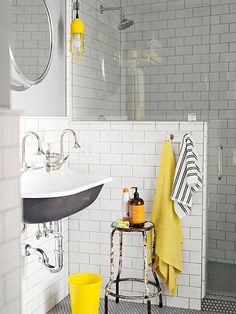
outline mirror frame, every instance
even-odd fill
[[[48,62],[46,67],[43,73],[35,80],[31,80],[26,77],[21,71],[19,67],[16,62],[12,52],[11,46],[9,46],[10,61],[11,69],[11,88],[16,91],[22,91],[26,90],[32,86],[35,85],[39,84],[46,76],[50,68],[52,61],[54,46],[54,35],[52,18],[48,5],[47,0],[42,0],[43,4],[44,4],[47,16],[49,26],[50,52]]]

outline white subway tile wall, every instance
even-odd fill
[[[0,314],[21,314],[21,290],[20,247],[20,230],[22,213],[19,186],[19,141],[18,137],[19,131],[18,115],[7,110],[0,110],[0,200],[1,198],[0,207],[0,284]]]
[[[235,119],[234,87],[235,37],[235,5],[234,0],[218,1],[194,1],[184,0],[178,1],[172,0],[158,1],[120,0],[127,13],[128,18],[133,18],[135,22],[134,26],[122,33],[121,42],[122,61],[121,72],[121,99],[125,114],[132,118],[136,117],[134,111],[141,105],[140,96],[143,101],[145,114],[142,118],[153,120],[158,119],[171,120],[169,119],[179,120],[186,119],[188,113],[192,111],[197,113],[199,121],[210,117]],[[143,95],[135,95],[136,84],[140,84],[144,79]]]
[[[105,7],[120,6],[120,1],[111,0],[97,1],[84,0],[80,2],[80,16],[86,25],[85,30],[85,54],[79,62],[74,61],[72,65],[72,86],[73,90],[72,99],[72,116],[74,120],[83,119],[97,119],[97,117],[102,120],[106,119],[106,116],[120,116],[120,33],[118,30],[118,25],[120,22],[120,16],[119,11],[110,11],[100,14],[100,5],[104,5]]]
[[[67,282],[68,270],[68,219],[63,219],[63,233],[64,267],[59,273],[55,274],[51,273],[41,264],[36,256],[24,257],[22,259],[22,314],[45,314],[66,296],[68,295],[68,286]],[[25,117],[20,118],[20,137],[21,141],[25,133],[29,131],[34,131],[38,133],[42,140],[44,151],[49,147],[52,152],[60,152],[60,136],[64,128],[68,128],[68,118],[51,117],[49,118]],[[37,229],[37,225],[29,225],[28,223],[26,230],[21,236],[22,243],[33,245],[31,246],[42,248],[48,255],[52,264],[54,263],[54,242],[52,236],[38,240],[36,240],[35,233]],[[28,138],[26,148],[26,158],[28,162],[33,159],[37,144],[34,138]],[[65,139],[65,149],[67,149],[68,140],[66,134]],[[42,156],[43,160],[46,157]]]
[[[219,120],[214,120],[209,122],[209,159],[208,180],[209,202],[208,225],[208,259],[212,261],[223,262],[235,264],[236,262],[236,240],[235,236],[236,228],[235,212],[236,208],[236,197],[235,199],[236,188],[235,184],[236,180],[235,159],[236,143],[235,139],[236,135],[236,120],[223,119]],[[223,145],[223,176],[221,180],[218,179],[218,149],[219,145]]]
[[[187,114],[193,110],[200,114],[202,109],[209,105],[207,101],[209,78],[209,67],[210,15],[210,1],[197,1],[190,4],[189,0],[175,1],[171,0],[163,1],[156,1],[120,0],[127,13],[128,18],[132,18],[135,22],[134,26],[122,33],[121,42],[122,63],[121,68],[121,99],[124,110],[123,114],[132,119],[159,120],[186,120]],[[140,87],[144,81],[144,87]]]
[[[155,0],[121,0],[121,4],[125,10],[127,17],[134,20],[134,25],[121,33],[121,66],[120,106],[118,97],[116,105],[108,96],[105,97],[107,107],[99,118],[104,102],[97,96],[95,100],[88,99],[88,94],[75,78],[75,71],[81,68],[81,64],[76,63],[72,65],[73,70],[72,93],[73,97],[72,114],[73,119],[99,119],[164,120],[186,120],[188,113],[195,112],[199,121],[209,121],[209,183],[208,252],[208,260],[231,263],[236,263],[236,243],[234,235],[236,228],[235,218],[236,202],[235,196],[236,188],[235,157],[236,143],[234,139],[236,135],[235,70],[236,29],[235,8],[235,0],[192,1],[188,0]],[[219,183],[217,152],[218,145],[224,145],[224,178]],[[96,23],[103,29],[104,16],[99,13],[99,0],[91,12],[92,16],[96,18]],[[89,31],[96,35],[93,29],[93,20],[89,19],[87,23]],[[120,110],[117,117],[112,116],[114,105]],[[94,66],[86,55],[89,65],[86,70],[91,71]],[[114,35],[116,31],[116,22],[109,29]],[[102,85],[102,67],[94,69],[99,72]],[[118,150],[122,150],[125,145],[119,145],[112,144]],[[92,108],[90,112],[81,108],[88,105]],[[96,102],[102,104],[99,113],[97,109]],[[86,1],[82,1],[82,6],[87,6]],[[103,73],[111,73],[105,68]],[[113,75],[118,74],[113,67]],[[112,171],[120,171],[117,167]],[[119,164],[119,157],[115,156]],[[109,158],[106,154],[103,158]]]
[[[195,112],[199,121],[209,120],[209,153],[208,186],[209,190],[208,241],[208,260],[230,263],[236,263],[236,240],[234,235],[236,231],[235,213],[236,209],[236,170],[235,166],[236,136],[235,69],[236,53],[236,25],[235,0],[209,1],[184,1],[120,0],[130,18],[135,19],[135,26],[122,33],[121,47],[123,60],[121,72],[121,95],[122,107],[127,109],[121,114],[128,115],[131,119],[135,118],[134,109],[140,107],[140,97],[134,97],[137,86],[137,81],[141,84],[140,75],[144,77],[144,108],[145,113],[142,118],[152,120],[186,120],[189,112]],[[224,152],[223,179],[218,181],[218,145],[223,145]]]
[[[201,166],[205,172],[206,164],[206,147],[204,143],[207,139],[207,127],[205,123],[169,122],[84,122],[70,121],[69,126],[78,132],[79,142],[86,148],[89,144],[90,150],[83,149],[79,153],[70,151],[69,167],[87,174],[105,174],[113,177],[114,181],[105,186],[97,200],[88,208],[69,218],[69,273],[76,273],[89,271],[102,274],[104,278],[103,285],[108,281],[109,273],[109,239],[111,222],[121,217],[121,195],[122,187],[138,186],[140,190],[140,195],[145,199],[146,217],[149,218],[156,185],[156,179],[162,144],[170,132],[176,136],[173,145],[175,153],[177,159],[183,135],[192,130],[200,160]],[[205,253],[206,215],[206,184],[204,181],[204,190],[196,195],[191,216],[184,218],[182,222],[184,238],[183,243],[183,271],[178,280],[178,290],[176,298],[169,297],[164,287],[164,300],[166,305],[187,308],[200,309],[200,300],[205,290],[205,264],[206,251]],[[143,262],[141,255],[141,237],[129,235],[125,237],[123,271],[126,276],[142,276]],[[127,284],[121,288],[126,293],[137,293],[142,288],[138,285]]]
[[[188,112],[195,112],[199,120],[210,119],[209,130],[210,141],[209,158],[209,202],[210,206],[209,223],[208,260],[235,263],[236,259],[236,244],[233,234],[236,230],[234,214],[236,207],[235,196],[235,173],[234,160],[236,123],[235,90],[235,58],[236,34],[235,5],[234,0],[198,1],[180,0],[182,1],[122,0],[121,3],[125,10],[127,17],[135,21],[134,26],[121,33],[121,106],[118,97],[114,103],[104,92],[104,98],[110,105],[103,111],[103,103],[96,92],[96,100],[91,99],[89,87],[86,91],[75,75],[77,70],[81,73],[82,64],[73,63],[72,96],[73,94],[72,114],[73,120],[78,118],[97,119],[101,113],[100,119],[106,119],[108,114],[113,119],[112,115],[117,114],[122,118],[153,120],[186,120]],[[224,146],[224,179],[219,183],[217,177],[217,148],[220,144]],[[104,18],[108,18],[109,13],[105,16],[100,15],[99,11],[100,1],[89,10],[94,19],[96,15],[96,24],[104,30]],[[95,22],[91,17],[87,22],[90,36],[96,36],[93,26]],[[90,64],[84,70],[94,72],[95,68],[88,53],[85,60]],[[105,29],[109,28],[109,36],[116,33],[117,20],[112,27],[106,25]],[[105,87],[102,75],[102,61],[96,69],[100,75],[100,83]],[[105,67],[103,73],[112,73],[115,78],[118,73],[115,68],[109,70]],[[91,82],[85,82],[85,78],[81,75],[81,81],[92,87]],[[85,13],[88,7],[86,1],[82,1]],[[115,105],[120,111],[111,113]],[[113,145],[122,150],[124,145]],[[90,111],[83,109],[82,106],[91,108]],[[137,89],[144,81],[144,87]],[[98,102],[100,110],[97,110],[96,102]],[[100,158],[111,158],[106,155]],[[116,156],[118,164],[120,158]],[[114,91],[114,97],[118,96]]]

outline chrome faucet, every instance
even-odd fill
[[[36,137],[38,145],[37,150],[37,154],[40,155],[44,154],[43,150],[42,149],[42,145],[41,140],[38,134],[34,132],[27,132],[24,136],[22,142],[22,159],[21,170],[24,171],[28,170],[30,167],[27,163],[25,159],[25,147],[26,139],[31,136],[32,136]]]
[[[52,171],[59,170],[64,163],[65,163],[69,156],[68,154],[65,158],[64,153],[64,135],[67,133],[72,133],[72,134],[74,137],[74,144],[73,148],[80,148],[80,146],[78,143],[77,137],[75,132],[71,129],[66,129],[64,130],[63,131],[60,140],[60,153],[55,153],[48,151],[50,150],[46,151],[46,161],[47,159],[46,167],[46,171],[48,172]]]
[[[78,142],[77,136],[74,130],[70,129],[66,129],[64,130],[63,130],[60,140],[61,149],[60,152],[61,158],[61,162],[64,163],[67,159],[69,155],[68,154],[65,158],[64,153],[64,143],[63,138],[64,140],[64,135],[67,133],[72,133],[72,134],[74,137],[74,144],[73,148],[78,149],[76,148],[80,148],[80,146]]]

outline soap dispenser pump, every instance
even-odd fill
[[[139,197],[138,188],[139,187],[134,187],[131,189],[134,189],[134,196],[129,202],[129,213],[130,225],[134,227],[140,228],[144,226],[145,220],[145,219],[144,200]]]

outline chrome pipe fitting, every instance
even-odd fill
[[[41,249],[39,248],[35,248],[31,247],[28,243],[25,247],[25,250],[24,255],[27,256],[35,255],[38,256],[40,261],[46,269],[47,269],[52,273],[58,273],[63,267],[63,245],[62,226],[62,220],[54,222],[54,232],[53,232],[55,245],[54,254],[55,260],[53,265],[49,263],[49,259],[45,252]]]

